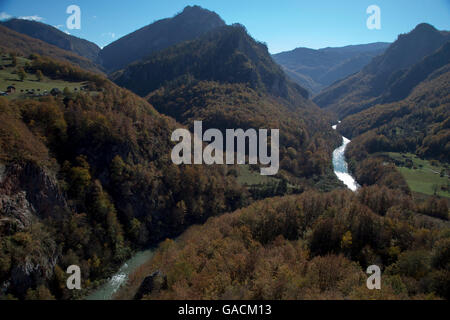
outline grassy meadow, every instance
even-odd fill
[[[450,184],[450,169],[447,165],[443,164],[436,160],[431,160],[421,159],[415,155],[410,153],[398,153],[390,152],[381,154],[394,161],[399,171],[403,176],[412,192],[428,195],[435,195],[450,198],[450,192],[449,188]]]
[[[17,72],[18,69],[25,68],[26,64],[32,61],[22,57],[17,57],[17,65],[12,67],[12,60],[8,55],[2,54],[0,57],[0,91],[6,92],[8,86],[14,86],[16,89],[15,93],[10,94],[6,97],[9,99],[13,99],[29,97],[40,94],[47,90],[48,94],[54,87],[62,91],[66,88],[68,88],[70,92],[79,92],[86,83],[84,82],[71,82],[60,80],[56,80],[43,76],[40,82],[35,74],[26,73],[25,80],[21,81]],[[29,92],[33,92],[33,94],[29,94]]]

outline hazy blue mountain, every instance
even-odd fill
[[[379,42],[375,43],[332,48],[329,47],[317,50],[306,48],[297,48],[291,51],[284,52],[273,55],[275,61],[281,65],[285,71],[293,80],[313,93],[317,93],[333,83],[361,70],[365,66],[376,56],[383,53],[389,45],[389,43]]]
[[[413,87],[428,74],[446,63],[446,53],[445,49],[433,59],[425,61],[422,66],[418,66],[415,70],[409,70],[426,57],[433,54],[450,40],[450,32],[440,31],[428,24],[422,23],[409,33],[400,35],[396,41],[381,55],[377,56],[365,67],[359,72],[333,84],[318,95],[313,99],[319,106],[334,112],[342,118],[366,109],[376,103],[392,101],[406,97]]]

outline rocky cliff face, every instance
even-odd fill
[[[46,243],[48,242],[42,244],[38,251],[32,251],[26,254],[21,262],[16,264],[12,269],[10,278],[8,282],[4,284],[5,287],[12,286],[14,289],[15,296],[22,298],[26,294],[28,289],[38,286],[40,284],[44,281],[51,279],[53,275],[55,266],[57,263],[60,255],[56,244],[54,242]]]
[[[52,217],[57,219],[62,211],[68,206],[65,199],[57,184],[56,178],[50,171],[31,162],[23,164],[17,164],[2,165],[0,171],[0,215],[7,215],[12,216],[16,214],[18,219],[21,221],[23,226],[29,225],[33,217],[42,218]]]
[[[26,193],[22,191],[14,194],[15,195],[0,194],[0,229],[2,233],[6,233],[10,234],[16,230],[23,230],[31,226],[32,221],[34,217],[34,210],[31,205],[26,198]]]
[[[14,265],[11,270],[9,280],[0,284],[0,291],[6,291],[10,286],[14,288],[14,292],[17,297],[22,297],[26,294],[26,290],[37,285],[39,281],[51,279],[54,268],[59,258],[59,250],[54,240],[43,236],[44,240],[38,243],[26,237],[25,231],[33,233],[33,227],[43,219],[48,218],[59,219],[63,217],[64,212],[68,212],[67,204],[54,176],[49,170],[30,162],[22,163],[5,164],[0,164],[0,234],[5,236],[14,235],[14,241],[19,243],[31,250],[24,250],[23,253],[14,257]]]

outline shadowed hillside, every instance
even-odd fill
[[[288,80],[279,66],[274,63],[269,54],[266,46],[253,40],[248,34],[245,28],[239,25],[234,25],[220,28],[210,32],[199,39],[185,42],[154,54],[141,62],[135,63],[112,75],[112,79],[118,84],[132,90],[138,94],[144,96],[168,82],[184,76],[189,75],[199,80],[214,80],[229,83],[245,83],[256,89],[260,89],[273,95],[285,98],[288,96]],[[306,90],[296,86],[303,95],[307,96]]]
[[[133,62],[146,57],[152,53],[166,48],[180,42],[193,39],[217,27],[224,26],[224,21],[215,13],[197,6],[188,6],[179,14],[174,17],[157,21],[126,36],[110,44],[103,49],[100,54],[101,59],[105,68],[110,71],[114,71],[120,69]]]

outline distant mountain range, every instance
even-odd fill
[[[286,73],[295,81],[315,94],[333,83],[361,70],[365,66],[376,56],[382,54],[390,44],[382,42],[333,48],[325,48],[317,50],[306,48],[297,48],[291,51],[284,52],[273,55],[274,60],[281,65]]]
[[[208,32],[226,25],[219,15],[212,11],[196,6],[187,6],[182,12],[171,18],[162,19],[129,34],[113,42],[102,49],[92,42],[69,35],[52,26],[38,22],[19,19],[12,19],[0,24],[15,31],[43,41],[62,49],[86,58],[97,64],[97,68],[101,68],[105,71],[110,73],[121,69],[132,63],[137,62],[148,57],[152,54],[179,43],[190,40],[194,40]],[[274,60],[283,67],[284,72],[295,82],[308,90],[311,94],[316,94],[334,82],[359,71],[375,56],[382,53],[387,47],[389,43],[372,43],[374,44],[348,46],[340,48],[328,48],[317,50],[302,48],[298,48],[292,51],[280,53],[273,56]]]
[[[414,87],[429,74],[449,61],[447,53],[448,49],[444,48],[437,52],[446,42],[450,41],[450,33],[445,31],[438,31],[433,26],[423,23],[407,34],[400,35],[396,41],[381,55],[376,57],[365,67],[359,72],[332,85],[315,97],[314,100],[319,106],[336,113],[341,118],[354,114],[378,103],[389,102],[405,98]],[[433,57],[425,58],[433,54]]]
[[[182,12],[171,18],[162,19],[125,36],[110,44],[101,50],[97,45],[89,41],[69,35],[52,26],[39,22],[20,19],[12,19],[4,22],[0,22],[0,24],[15,31],[40,40],[64,50],[72,52],[82,57],[84,57],[101,66],[107,71],[111,72],[125,67],[132,62],[138,61],[148,56],[152,53],[166,48],[172,45],[185,41],[194,39],[211,30],[218,27],[225,26],[225,22],[214,12],[202,8],[198,6],[187,6]]]
[[[429,24],[422,23],[409,33],[402,35],[392,44],[382,42],[316,50],[305,48],[299,48],[269,56],[265,45],[256,42],[248,36],[244,27],[228,27],[217,13],[196,6],[188,6],[180,13],[171,18],[159,20],[119,39],[102,49],[88,41],[68,35],[54,27],[38,22],[14,19],[1,23],[0,35],[24,53],[33,52],[51,56],[77,64],[83,68],[98,72],[109,72],[112,80],[142,96],[146,96],[166,83],[176,81],[178,77],[192,76],[197,80],[215,81],[249,84],[252,88],[285,98],[289,96],[289,90],[293,90],[305,97],[316,94],[313,100],[319,106],[333,112],[341,119],[379,103],[388,103],[406,98],[415,86],[425,79],[431,72],[443,66],[448,59],[448,47],[440,49],[450,38],[449,32],[439,31]],[[50,47],[40,45],[36,42],[17,41],[27,36],[49,43]],[[11,39],[12,32],[20,32]],[[282,67],[277,67],[274,61]]]

